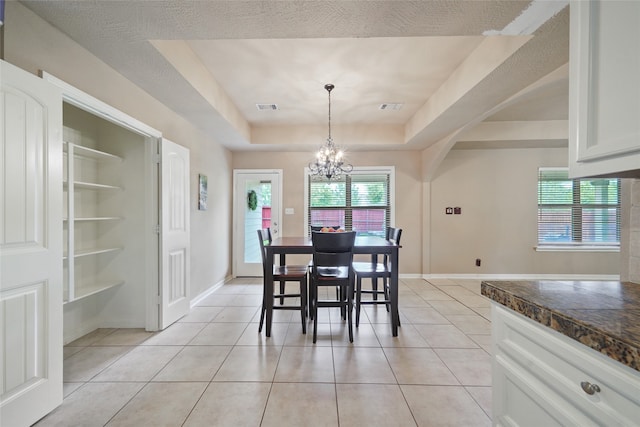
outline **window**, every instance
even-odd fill
[[[540,168],[538,180],[538,244],[542,246],[603,247],[619,248],[620,236],[620,180],[615,178],[599,178],[569,179],[567,168]]]
[[[305,206],[308,231],[312,227],[339,227],[349,231],[354,230],[360,235],[372,235],[384,237],[387,227],[391,224],[392,216],[392,186],[394,169],[388,168],[355,168],[352,173],[337,180],[329,180],[306,174],[307,194]]]

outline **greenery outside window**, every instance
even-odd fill
[[[595,178],[569,179],[567,168],[540,168],[538,179],[538,248],[612,249],[618,251],[620,242],[620,178]]]
[[[305,209],[306,229],[309,230],[313,227],[339,227],[348,231],[356,231],[358,235],[372,235],[384,237],[387,228],[392,222],[393,178],[394,168],[387,167],[383,168],[356,168],[348,175],[336,180],[310,175],[307,170],[305,175],[306,185]]]

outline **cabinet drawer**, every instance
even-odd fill
[[[511,365],[511,370],[521,372],[523,378],[529,377],[536,380],[552,394],[556,394],[574,406],[578,412],[607,425],[636,425],[640,417],[640,373],[613,360],[569,338],[505,308],[494,304],[493,317],[495,352],[494,358],[499,361],[502,357],[505,365]],[[600,389],[592,394],[587,394],[580,384],[584,382],[595,385]]]

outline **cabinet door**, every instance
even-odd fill
[[[162,227],[162,301],[160,309],[161,329],[165,328],[189,312],[190,306],[189,290],[190,270],[190,219],[189,204],[190,200],[189,181],[190,165],[188,149],[163,138],[162,143],[162,182],[161,194],[162,204],[162,215],[161,219]]]
[[[0,426],[30,425],[62,403],[62,342],[62,134],[62,94],[54,87],[41,79],[0,60],[1,91],[0,106],[0,216],[4,218],[0,226],[0,338]]]
[[[570,177],[605,175],[617,176],[626,171],[640,170],[640,1],[571,1],[570,90],[570,112],[569,116],[570,136],[569,146],[570,160]]]

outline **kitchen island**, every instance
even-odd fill
[[[640,285],[635,283],[591,281],[484,281],[482,285],[482,294],[492,299],[493,383],[493,419],[495,425],[581,425],[640,425]]]

